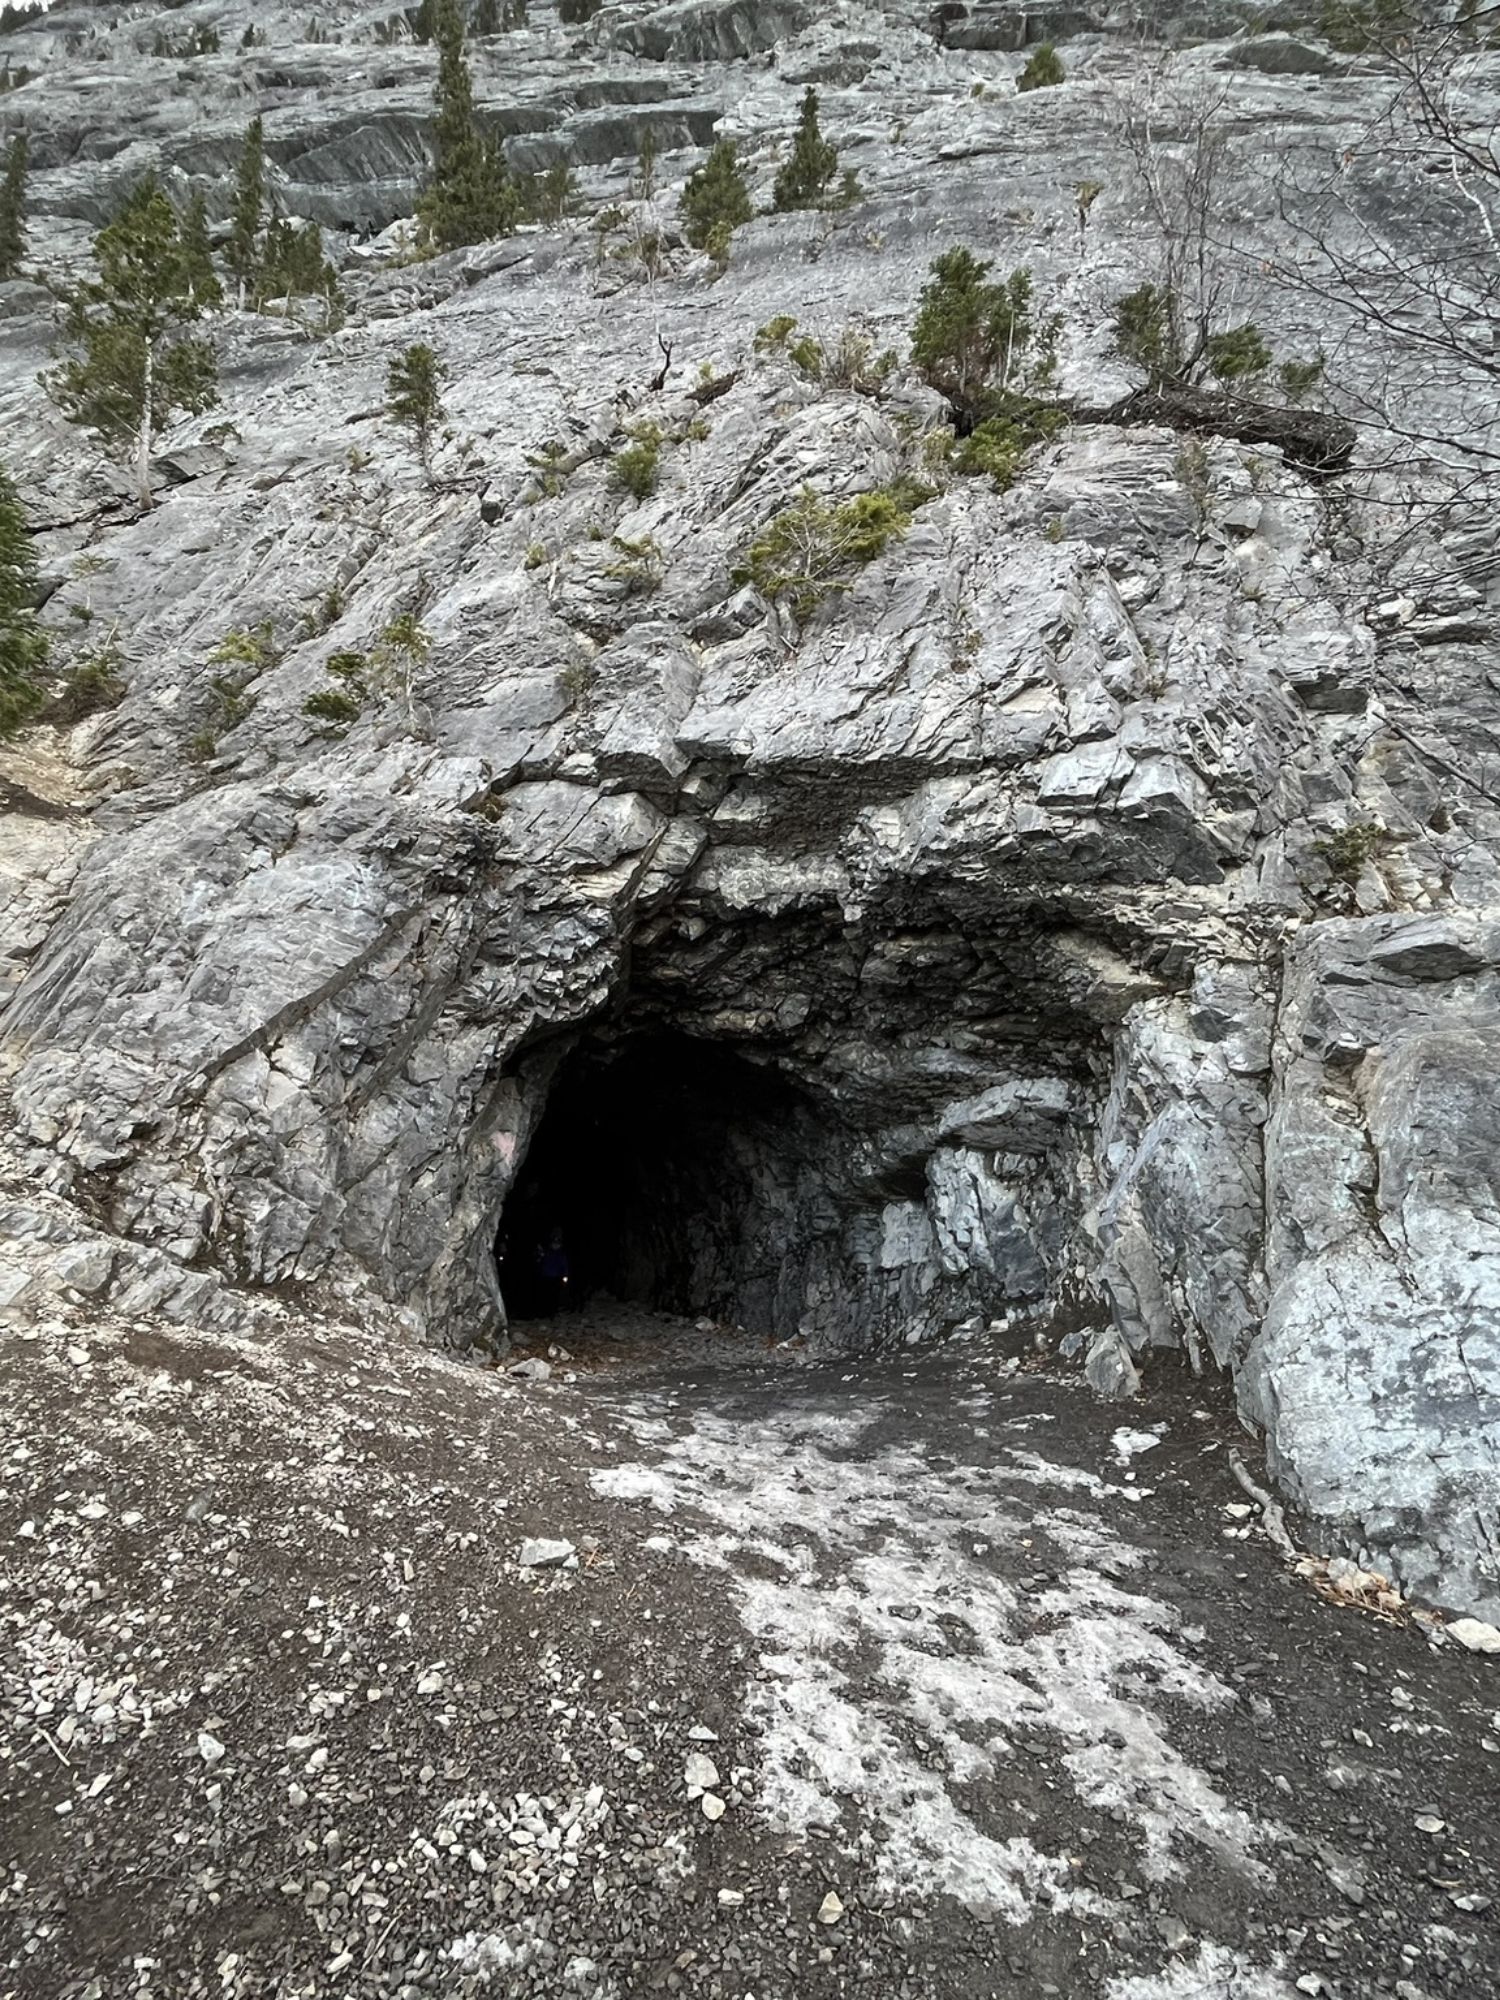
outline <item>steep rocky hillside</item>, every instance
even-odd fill
[[[1353,470],[1300,450],[1293,433],[1120,404],[1138,380],[1110,350],[1108,310],[1162,251],[1133,133],[1180,163],[1209,124],[1227,146],[1211,241],[1234,266],[1233,304],[1291,356],[1327,350],[1331,402],[1362,418],[1382,396],[1422,436],[1463,436],[1464,397],[1272,273],[1303,255],[1295,188],[1365,147],[1392,88],[1378,61],[1334,50],[1297,9],[1019,6],[619,5],[574,28],[537,3],[528,27],[473,43],[477,102],[517,170],[574,169],[578,212],[473,249],[416,259],[405,223],[426,176],[435,58],[360,6],[265,12],[199,0],[182,8],[60,6],[4,41],[34,78],[0,97],[0,132],[29,135],[34,207],[27,273],[0,289],[0,411],[8,457],[42,538],[56,659],[110,680],[115,705],[30,730],[4,750],[5,1296],[24,1315],[62,1289],[120,1311],[243,1330],[257,1289],[461,1350],[503,1339],[496,1232],[550,1102],[552,1157],[586,1166],[601,1265],[636,1297],[837,1352],[1020,1316],[1116,1394],[1169,1349],[1227,1371],[1285,1489],[1334,1538],[1456,1609],[1499,1610],[1500,1322],[1496,1320],[1497,818],[1487,512],[1411,512],[1431,472],[1361,432]],[[348,307],[332,331],[276,311],[215,313],[219,403],[157,443],[151,509],[37,386],[58,328],[49,290],[144,171],[225,225],[246,122],[258,111],[282,208],[323,226]],[[956,243],[1030,271],[1059,324],[1059,390],[1073,413],[1006,491],[944,458],[954,412],[905,360],[930,260]],[[762,215],[737,232],[724,269],[677,236],[676,193],[715,135],[735,137],[763,208],[809,82],[859,196],[835,212]],[[904,519],[819,602],[755,585],[749,552],[808,488],[826,505],[884,493]],[[384,410],[389,363],[421,341],[449,371],[432,477]],[[1374,185],[1394,255],[1424,255],[1452,215],[1433,185]],[[1043,35],[1057,39],[1068,81],[1021,94],[1014,79]],[[315,707],[355,654],[362,697],[334,721]],[[1478,49],[1464,86],[1487,104],[1500,69]],[[632,493],[618,461],[634,445],[656,461]],[[653,194],[635,176],[647,131],[659,149]],[[209,25],[219,52],[181,53]]]

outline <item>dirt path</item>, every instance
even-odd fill
[[[0,1995],[56,1997],[389,1994],[819,1996],[1285,2000],[1294,1993],[1478,1999],[1494,1990],[1500,1664],[1315,1597],[1262,1536],[1226,1461],[1241,1439],[1216,1393],[1163,1368],[1140,1403],[1104,1410],[1070,1381],[975,1343],[856,1367],[803,1367],[678,1330],[673,1342],[585,1340],[542,1381],[365,1343],[344,1329],[288,1319],[275,1336],[248,1343],[78,1320],[0,1346],[3,1756],[0,1772]]]

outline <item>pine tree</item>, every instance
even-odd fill
[[[335,270],[324,254],[321,231],[316,223],[308,221],[299,230],[284,218],[273,218],[265,232],[259,256],[259,298],[323,298],[327,303],[330,321],[339,314],[342,302]]]
[[[648,202],[652,200],[655,190],[655,178],[658,153],[658,146],[653,127],[647,126],[642,134],[639,145],[636,176],[636,185],[641,199]]]
[[[444,365],[430,346],[418,342],[408,347],[388,364],[386,414],[412,431],[424,475],[431,479],[431,443],[433,430],[443,417],[441,394],[446,371]]]
[[[746,180],[738,162],[734,142],[725,140],[714,145],[703,165],[689,177],[679,201],[679,211],[687,241],[696,248],[712,249],[716,254],[727,254],[728,240],[733,230],[752,219],[753,210]]]
[[[818,118],[819,100],[816,91],[809,85],[802,102],[798,129],[791,154],[777,175],[773,191],[773,207],[779,211],[816,208],[824,205],[838,169],[838,149],[822,137]]]
[[[491,36],[500,32],[501,24],[499,0],[477,0],[472,20],[472,29],[477,36]]]
[[[921,293],[911,341],[912,360],[925,380],[947,397],[957,413],[971,422],[1003,406],[1009,400],[1049,387],[1055,371],[1055,348],[1061,328],[1059,317],[1036,312],[1032,275],[1022,267],[1000,282],[989,281],[990,264],[958,246],[932,261],[928,283]]]
[[[66,295],[65,335],[79,351],[43,379],[47,390],[70,421],[98,432],[107,445],[131,457],[141,505],[151,506],[150,457],[154,438],[177,412],[196,414],[217,401],[217,365],[211,344],[184,332],[203,312],[192,262],[173,208],[153,178],[148,177],[128,196],[119,213],[94,239],[97,279],[83,281]]]
[[[7,153],[3,178],[0,182],[0,280],[11,279],[18,275],[25,244],[25,203],[28,157],[28,143],[25,133],[20,133],[13,138]]]
[[[226,252],[226,262],[239,287],[239,304],[243,310],[247,292],[254,288],[259,268],[258,241],[266,205],[264,162],[263,120],[258,114],[247,128],[237,174],[230,235]]]
[[[434,0],[434,36],[439,46],[439,71],[435,95],[434,164],[432,180],[418,203],[417,215],[430,241],[441,250],[487,241],[512,232],[521,218],[521,200],[500,148],[485,137],[475,120],[472,80],[465,54],[463,23],[457,0]]]
[[[209,309],[222,305],[222,288],[213,266],[205,200],[201,193],[195,193],[180,224],[182,247],[195,297],[202,308]]]
[[[47,660],[48,639],[36,616],[37,559],[14,483],[4,468],[0,466],[0,741],[34,716],[44,697],[40,677]]]

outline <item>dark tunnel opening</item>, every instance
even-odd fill
[[[774,1071],[716,1044],[678,1033],[657,1031],[585,1040],[559,1066],[500,1222],[495,1254],[507,1318],[524,1321],[576,1310],[602,1295],[662,1312],[736,1322],[755,1334],[783,1331],[799,1306],[779,1247],[793,1228],[804,1164],[817,1155],[821,1123],[807,1097]]]

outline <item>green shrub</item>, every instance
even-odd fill
[[[208,656],[209,665],[251,669],[252,675],[265,671],[279,663],[281,655],[275,641],[274,629],[270,621],[263,621],[255,627],[232,629],[222,637]]]
[[[47,704],[41,718],[54,726],[65,727],[118,706],[128,689],[124,675],[125,659],[113,632],[104,645],[72,662],[64,674],[61,687]]]
[[[733,230],[752,219],[753,211],[746,179],[739,165],[734,143],[725,139],[712,148],[702,166],[688,178],[678,205],[684,235],[691,246],[706,250],[719,261],[726,259]]]
[[[1365,866],[1388,844],[1390,837],[1386,829],[1377,822],[1357,822],[1314,842],[1312,851],[1324,862],[1335,879],[1351,886],[1356,883]]]
[[[333,725],[346,726],[356,721],[363,707],[362,694],[341,688],[326,688],[314,691],[303,702],[303,712],[309,716]]]
[[[830,190],[838,171],[838,149],[823,137],[818,119],[819,101],[816,91],[809,85],[802,100],[798,129],[789,157],[776,176],[773,191],[773,207],[778,211],[818,208],[828,205]],[[840,198],[842,204],[856,197],[857,185],[849,178]]]
[[[1113,353],[1142,370],[1153,387],[1180,380],[1186,372],[1185,340],[1180,324],[1180,310],[1171,288],[1148,282],[1116,300],[1111,315]]]
[[[1169,286],[1147,282],[1116,300],[1111,312],[1113,352],[1145,374],[1148,386],[1155,390],[1192,387],[1205,376],[1230,393],[1255,392],[1273,368],[1287,402],[1297,403],[1309,393],[1323,375],[1324,360],[1321,354],[1309,361],[1287,360],[1277,363],[1271,346],[1254,322],[1215,331],[1192,325],[1178,295]]]
[[[806,487],[795,502],[773,517],[749,546],[734,580],[753,584],[766,598],[785,601],[799,620],[805,619],[831,595],[848,589],[858,572],[908,531],[913,508],[930,496],[926,489],[899,483],[833,505]]]
[[[614,484],[622,488],[636,501],[643,502],[655,493],[659,481],[662,434],[659,427],[650,423],[639,423],[630,430],[632,442],[617,452],[611,461],[611,478]]]
[[[383,628],[371,653],[343,649],[326,660],[324,669],[338,685],[313,691],[303,702],[303,713],[336,726],[352,724],[372,700],[385,704],[400,704],[410,722],[414,714],[416,672],[429,655],[432,641],[412,615],[400,614]]]
[[[1022,92],[1058,86],[1066,82],[1066,70],[1053,45],[1048,41],[1037,46],[1017,80],[1017,89]]]
[[[609,579],[625,584],[630,594],[642,594],[658,587],[664,574],[662,552],[654,537],[650,535],[636,539],[615,535],[610,537],[610,547],[618,552],[617,557],[606,566],[603,573]]]
[[[1310,361],[1286,360],[1278,365],[1278,380],[1283,396],[1289,404],[1296,405],[1306,397],[1321,379],[1325,368],[1325,357],[1320,353]]]
[[[996,398],[1024,392],[1033,396],[1050,387],[1056,374],[1056,347],[1062,316],[1037,312],[1031,274],[1021,267],[999,282],[989,280],[991,265],[959,246],[934,259],[912,331],[912,359],[925,380],[947,397],[959,418],[973,424],[988,415]]]
[[[1259,329],[1252,323],[1247,322],[1238,327],[1208,335],[1205,347],[1205,357],[1209,373],[1223,385],[1251,381],[1267,372],[1272,364],[1272,353]]]
[[[959,472],[968,475],[988,475],[1001,493],[1013,486],[1027,451],[1056,435],[1066,425],[1066,415],[1059,408],[1017,397],[1011,400],[1008,409],[984,420],[955,446],[951,461]]]
[[[41,678],[48,656],[48,639],[35,614],[38,563],[23,509],[10,474],[0,468],[0,741],[33,718],[43,701]]]
[[[411,432],[424,476],[431,482],[431,451],[433,430],[443,419],[442,389],[448,370],[431,346],[415,342],[389,361],[387,374],[386,415]]]
[[[789,337],[798,324],[797,317],[787,314],[780,314],[765,322],[757,331],[753,340],[753,350],[759,354],[783,350]]]

